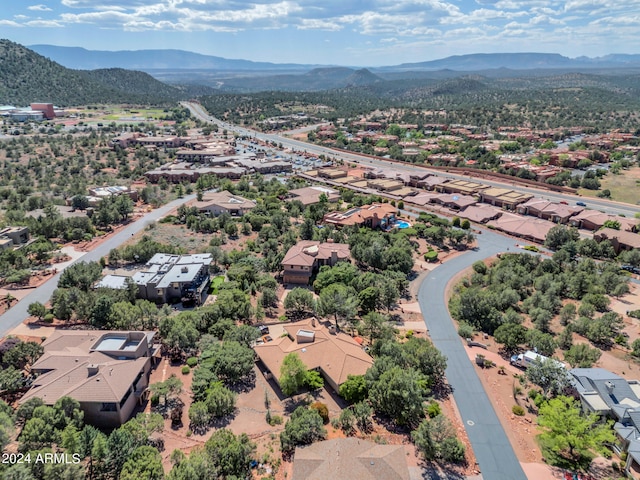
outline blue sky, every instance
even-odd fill
[[[258,61],[374,66],[423,61],[470,53],[525,52],[559,53],[568,57],[605,55],[609,53],[640,53],[640,0],[615,1],[611,0],[259,0],[85,0],[43,0],[39,4],[28,0],[4,0],[0,12],[0,36],[24,45],[45,44],[82,47],[94,50],[129,50],[175,48],[229,58],[239,58]]]

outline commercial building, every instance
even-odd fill
[[[148,395],[147,390],[153,359],[159,359],[160,346],[153,343],[155,332],[133,331],[63,330],[57,330],[43,343],[44,353],[33,365],[31,369],[37,376],[30,389],[19,402],[23,403],[32,398],[41,398],[46,405],[53,405],[61,398],[66,396],[79,401],[86,422],[97,426],[109,428],[118,427],[129,419],[136,406],[142,404]]]

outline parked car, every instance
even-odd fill
[[[273,341],[272,337],[268,335],[266,335],[262,337],[263,341],[266,343]]]
[[[265,325],[258,325],[258,327],[257,327],[259,330],[261,335],[264,335],[269,334],[269,327]]]

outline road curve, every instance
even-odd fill
[[[426,276],[419,288],[418,301],[433,344],[447,357],[446,377],[453,390],[453,394],[465,428],[476,457],[483,478],[487,480],[527,480],[526,476],[477,374],[474,365],[469,359],[463,343],[449,314],[445,298],[446,286],[455,275],[475,262],[508,250],[514,251],[518,248],[514,240],[484,229],[482,234],[477,236],[479,248],[474,251],[469,251],[446,262],[435,269]]]

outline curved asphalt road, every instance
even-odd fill
[[[148,224],[161,218],[180,205],[194,198],[194,194],[174,201],[145,215],[141,218],[127,225],[124,229],[108,238],[92,251],[88,252],[69,265],[81,262],[99,261],[101,257],[107,256],[110,250],[121,245],[132,236],[145,228]],[[0,338],[4,337],[12,330],[30,316],[27,311],[29,304],[36,302],[44,303],[48,302],[53,292],[57,287],[58,281],[62,271],[60,272],[32,291],[0,316]]]
[[[508,250],[517,251],[516,240],[493,233],[488,230],[482,230],[482,234],[477,235],[479,248],[461,255],[440,265],[426,276],[419,289],[418,300],[430,337],[435,345],[447,358],[446,377],[453,391],[453,395],[478,462],[484,480],[526,480],[527,478],[522,468],[475,370],[474,364],[469,359],[462,341],[449,314],[445,298],[445,291],[448,283],[458,272],[470,266],[475,262]]]

